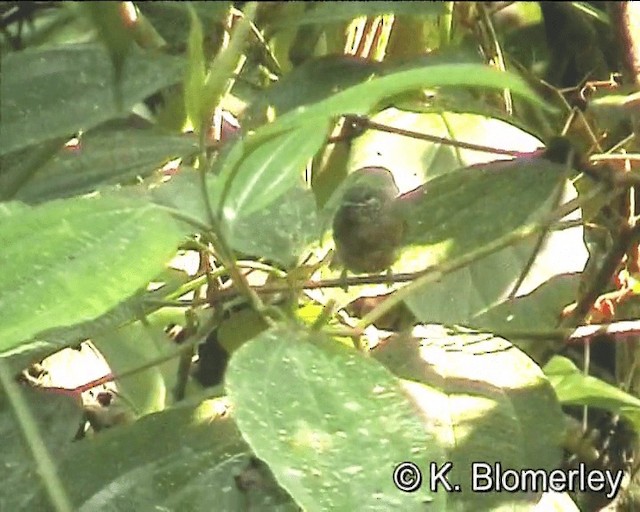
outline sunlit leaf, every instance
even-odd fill
[[[176,248],[184,232],[166,212],[141,198],[112,196],[107,197],[81,198],[53,201],[34,207],[27,207],[19,203],[0,204],[0,266],[4,270],[0,276],[0,309],[11,321],[0,326],[0,350],[7,350],[45,329],[82,322],[98,316],[133,294],[159,273]]]

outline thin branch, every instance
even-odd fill
[[[505,155],[515,157],[521,157],[529,154],[521,151],[507,150],[499,148],[495,148],[436,136],[389,126],[372,121],[364,116],[350,115],[346,115],[344,120],[360,130],[374,129],[379,131],[431,142],[439,143],[465,149],[487,153]]]

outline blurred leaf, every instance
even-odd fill
[[[108,87],[112,70],[105,50],[96,44],[84,44],[49,49],[33,49],[8,54],[2,58],[3,79],[0,85],[2,130],[0,134],[0,155],[62,136],[70,137],[81,130],[85,131],[107,120],[121,117],[122,113],[108,94]],[[125,63],[123,85],[124,111],[156,91],[180,81],[183,59],[154,53],[134,51]]]
[[[543,368],[562,404],[585,405],[600,408],[625,415],[640,429],[639,415],[640,411],[640,399],[595,377],[585,374],[570,360],[561,356],[554,356]]]
[[[278,120],[262,130],[262,137],[269,137],[295,126],[320,119],[329,119],[345,114],[365,115],[384,100],[405,92],[438,87],[475,87],[498,90],[509,89],[513,95],[520,96],[539,108],[547,110],[551,109],[519,76],[508,72],[501,72],[488,66],[477,64],[445,64],[417,68],[391,73],[351,87],[309,107],[300,107],[282,116]]]
[[[79,7],[91,21],[96,28],[99,37],[105,45],[110,57],[113,68],[113,84],[114,98],[117,104],[122,108],[122,84],[124,63],[129,54],[133,40],[133,30],[125,25],[125,4],[121,2],[101,2],[89,1],[80,3]]]
[[[205,60],[203,48],[203,39],[202,26],[199,19],[194,10],[191,8],[189,9],[191,24],[188,41],[188,58],[184,83],[184,90],[185,110],[194,128],[198,131],[203,125],[206,113],[203,109],[203,96],[205,80]]]
[[[41,482],[30,451],[25,443],[12,411],[4,390],[0,394],[0,437],[3,442],[3,448],[0,454],[0,509],[9,511],[30,510],[26,505],[40,487]],[[59,460],[72,446],[73,437],[79,427],[82,413],[78,402],[70,397],[23,387],[22,392],[45,444],[53,460]]]
[[[396,336],[385,341],[373,351],[375,357],[401,378],[406,379],[404,386],[413,399],[428,432],[436,438],[454,465],[449,477],[451,482],[471,482],[472,462],[499,462],[510,469],[529,468],[549,470],[557,468],[562,458],[560,443],[564,429],[564,419],[560,406],[549,383],[535,363],[505,340],[485,334],[464,333],[452,334],[440,326],[416,326],[411,336]],[[463,485],[462,492],[448,495],[450,510],[498,510],[518,510],[525,505],[535,503],[541,496],[537,493],[478,493]]]
[[[1,351],[13,348],[42,330],[82,322],[98,316],[133,294],[159,273],[176,248],[184,233],[166,212],[141,199],[114,195],[108,197],[80,198],[54,201],[35,207],[27,207],[17,202],[0,204],[0,266],[4,270],[0,276],[0,308],[11,321],[3,323],[0,329]],[[86,293],[98,289],[100,293]]]
[[[15,197],[20,200],[31,203],[86,193],[106,185],[120,183],[140,177],[145,177],[173,158],[184,157],[197,151],[197,142],[193,136],[187,135],[176,136],[164,135],[147,130],[122,129],[93,130],[83,137],[79,149],[65,148],[36,173],[34,177],[19,189]]]
[[[58,138],[43,143],[36,148],[32,147],[16,151],[0,157],[0,200],[5,201],[12,200],[15,196],[17,191],[26,183],[46,164],[63,149],[66,140]]]
[[[413,16],[439,16],[443,10],[443,2],[404,2],[382,1],[353,1],[351,2],[329,3],[317,2],[301,16],[294,18],[285,17],[275,22],[273,26],[285,26],[315,24],[323,24],[343,21],[362,16],[373,16],[385,14],[405,14]]]
[[[429,461],[444,462],[441,446],[424,429],[394,376],[375,361],[318,333],[309,333],[296,329],[279,328],[265,332],[246,343],[232,354],[226,376],[226,388],[232,401],[240,430],[259,458],[268,463],[277,480],[305,510],[424,510],[426,501],[440,511],[449,498],[443,493],[401,493],[393,486],[392,473],[399,461],[410,460],[425,468]]]
[[[117,427],[99,434],[93,440],[75,443],[61,464],[60,474],[68,484],[67,489],[71,500],[78,512],[89,512],[97,510],[182,510],[196,512],[208,512],[213,510],[286,511],[297,510],[289,497],[277,487],[268,471],[251,463],[251,453],[231,420],[219,417],[214,401],[205,401],[196,407],[186,406],[146,416],[132,425]],[[257,474],[248,479],[248,490],[242,491],[237,483],[248,468],[255,468]],[[38,495],[21,510],[46,510],[42,495]]]
[[[603,130],[612,131],[625,124],[631,127],[640,125],[640,92],[628,94],[606,94],[596,98],[589,102],[587,112],[596,118],[599,128]]]
[[[277,115],[281,115],[293,109],[302,105],[312,104],[325,99],[336,93],[366,80],[382,69],[380,63],[352,56],[340,55],[329,55],[310,60],[295,68],[261,93],[243,115],[242,124],[247,129],[265,122],[267,118],[267,108],[272,107]]]
[[[222,23],[229,12],[230,2],[223,1],[215,2],[195,2],[188,4],[182,2],[163,1],[159,2],[141,2],[135,5],[149,20],[155,28],[168,43],[171,51],[183,51],[187,46],[190,33],[190,9],[194,10],[206,28],[208,34],[213,31],[215,23]]]
[[[201,107],[201,123],[208,123],[215,109],[219,104],[222,97],[229,89],[229,84],[240,63],[244,62],[244,48],[250,33],[257,6],[257,2],[248,2],[243,9],[243,14],[234,25],[228,44],[219,51],[209,69],[202,88]],[[197,128],[205,129],[205,125],[203,124]]]

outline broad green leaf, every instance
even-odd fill
[[[110,129],[91,132],[84,136],[78,149],[65,148],[36,173],[34,177],[19,189],[15,197],[16,199],[32,203],[89,192],[106,185],[120,183],[146,176],[173,158],[183,157],[197,151],[197,141],[189,135],[178,136],[164,135],[146,130],[135,130],[131,129],[115,130]]]
[[[402,213],[409,223],[406,242],[427,247],[429,255],[424,261],[425,266],[458,256],[498,238],[534,220],[541,220],[548,211],[549,202],[564,176],[564,167],[542,159],[520,159],[512,161],[473,166],[448,173],[431,180],[425,187],[408,193],[400,199]]]
[[[540,364],[544,364],[547,360],[551,349],[557,349],[562,340],[554,339],[545,339],[536,334],[552,331],[557,328],[560,312],[569,304],[575,301],[578,294],[578,288],[580,281],[580,273],[555,276],[527,295],[505,301],[475,317],[468,322],[471,327],[486,330],[501,335],[517,346]],[[528,332],[531,336],[527,337]]]
[[[408,224],[407,242],[411,244],[397,264],[398,268],[416,270],[459,258],[526,225],[543,220],[553,209],[559,186],[564,184],[564,167],[541,159],[532,158],[476,166],[445,174],[428,182],[425,187],[427,192],[421,196],[409,192],[404,214]],[[476,315],[506,299],[525,270],[530,259],[539,247],[540,237],[533,237],[472,262],[468,265],[417,291],[407,299],[407,304],[423,322],[467,323]],[[551,267],[541,281],[565,270]]]
[[[459,87],[484,88],[494,90],[509,89],[513,95],[521,97],[539,108],[550,110],[549,106],[541,100],[522,78],[512,73],[499,71],[484,65],[460,63],[428,66],[391,73],[351,87],[309,107],[299,107],[281,117],[276,121],[261,131],[261,137],[269,137],[297,125],[321,119],[331,119],[344,114],[366,115],[385,99],[393,97],[404,92],[439,87]]]
[[[3,441],[3,448],[0,454],[0,509],[10,511],[29,510],[26,505],[40,486],[40,482],[32,454],[25,442],[3,388],[0,392],[0,436]],[[72,446],[72,440],[80,424],[81,414],[80,404],[70,397],[24,387],[21,392],[29,407],[42,438],[54,461],[59,461]]]
[[[415,410],[407,400],[397,379],[377,362],[318,333],[310,333],[293,327],[272,329],[247,342],[232,355],[226,375],[226,388],[232,401],[238,426],[257,456],[267,463],[281,486],[286,489],[304,510],[424,510],[427,504],[437,510],[444,510],[449,497],[443,493],[428,493],[426,473],[424,487],[419,493],[402,493],[393,484],[392,476],[395,466],[403,461],[412,461],[425,469],[431,461],[443,464],[444,460],[439,441],[423,428]]]
[[[81,44],[50,49],[32,49],[8,54],[2,58],[3,79],[0,84],[2,129],[0,133],[0,155],[59,137],[71,136],[81,130],[85,131],[107,120],[123,117],[131,107],[156,91],[180,81],[183,59],[149,52],[133,51],[124,66],[122,89],[123,93],[123,110],[118,110],[109,89],[112,71],[107,52],[101,46],[94,44]]]
[[[420,411],[428,433],[436,438],[453,464],[449,481],[465,483],[460,493],[451,493],[447,510],[498,510],[526,510],[541,497],[536,493],[480,493],[469,490],[473,462],[501,463],[504,468],[533,468],[548,471],[559,466],[562,456],[560,442],[564,429],[564,417],[552,388],[537,365],[524,354],[505,340],[484,334],[464,333],[454,334],[439,326],[416,326],[412,334],[390,338],[373,350],[374,356],[402,379],[407,379],[404,384]]]
[[[279,488],[266,468],[252,461],[250,451],[230,418],[220,418],[213,401],[207,400],[196,407],[186,406],[147,416],[129,426],[118,427],[102,432],[93,439],[74,443],[66,457],[60,462],[60,472],[75,510],[82,512],[91,512],[97,510],[181,510],[197,512],[207,512],[214,510],[291,511],[297,510],[290,498]],[[40,493],[18,510],[47,510],[44,498]]]
[[[255,212],[246,217],[242,217],[235,222],[231,231],[229,241],[233,248],[240,253],[266,258],[287,267],[295,265],[300,257],[310,244],[319,238],[319,228],[314,197],[311,191],[297,184],[260,211]]]
[[[319,235],[316,207],[312,193],[294,180],[290,189],[283,192],[261,210],[239,218],[230,224],[233,228],[228,232],[230,246],[240,254],[266,258],[284,266],[294,265],[310,243],[317,239]],[[157,202],[204,225],[208,225],[208,220],[197,173],[194,169],[183,168],[177,176],[153,189],[152,196]],[[210,175],[207,182],[209,197],[215,212],[222,188],[217,177]]]
[[[244,157],[239,164],[224,167],[220,178],[225,187],[226,192],[223,196],[223,214],[228,227],[232,231],[239,218],[246,218],[251,214],[262,210],[279,199],[286,192],[301,182],[301,177],[307,163],[319,149],[326,140],[329,125],[321,122],[302,125],[296,129],[281,134],[257,146],[250,146],[248,140],[245,145]],[[235,157],[234,153],[230,153],[230,157]],[[244,141],[237,141],[238,146]]]
[[[274,26],[283,26],[317,24],[325,24],[345,21],[362,16],[375,16],[385,14],[405,14],[413,16],[439,16],[443,11],[443,2],[404,2],[382,1],[355,1],[351,2],[330,3],[316,2],[310,4],[310,8],[301,16],[294,18],[284,18],[278,21]]]
[[[600,408],[625,415],[640,428],[639,418],[640,410],[640,399],[626,392],[595,377],[583,373],[571,360],[561,356],[554,356],[543,368],[561,402],[565,404],[578,405],[585,405]]]
[[[0,276],[0,310],[6,320],[0,328],[0,350],[4,351],[13,348],[42,330],[78,323],[95,318],[133,294],[159,273],[176,248],[184,233],[166,212],[140,198],[114,195],[107,197],[81,198],[53,201],[34,207],[26,207],[20,203],[0,203],[0,267],[4,270]]]
[[[6,201],[12,200],[19,189],[36,175],[39,169],[45,165],[62,150],[67,140],[57,138],[41,144],[37,149],[32,147],[16,151],[6,155],[0,156],[0,201]]]

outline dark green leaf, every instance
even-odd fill
[[[0,134],[0,155],[58,137],[70,136],[81,130],[85,131],[107,120],[122,117],[137,103],[156,91],[181,80],[183,59],[154,53],[133,52],[126,62],[122,87],[124,103],[122,111],[118,110],[110,89],[112,70],[107,53],[100,45],[87,44],[48,49],[33,49],[7,54],[2,60],[3,79],[0,86],[2,130]]]
[[[4,446],[0,454],[0,510],[25,511],[30,510],[26,504],[37,492],[41,483],[30,450],[26,445],[9,404],[4,389],[0,393],[0,436]],[[81,410],[75,400],[69,397],[31,389],[24,387],[22,392],[45,444],[54,460],[58,460],[72,447],[72,440],[80,424]]]
[[[230,243],[234,249],[242,253],[272,260],[285,266],[295,265],[303,250],[319,237],[319,228],[314,197],[311,191],[298,185],[283,193],[278,200],[273,202],[260,211],[239,219],[233,224],[233,228],[230,233]]]
[[[119,427],[99,434],[95,439],[75,443],[61,465],[60,473],[65,481],[70,498],[78,511],[89,512],[97,510],[127,511],[132,510],[181,510],[197,512],[209,512],[213,510],[292,511],[297,510],[290,498],[276,485],[267,468],[252,462],[250,452],[231,420],[218,417],[213,401],[205,401],[196,408],[187,406],[147,416],[132,425]],[[38,497],[21,510],[45,510],[42,495]],[[241,489],[239,484],[246,484],[246,489]]]
[[[122,130],[103,130],[91,132],[82,138],[81,145],[78,149],[65,148],[42,168],[17,192],[16,199],[32,203],[89,192],[106,185],[120,183],[146,176],[173,158],[184,157],[197,151],[197,142],[192,136],[186,135],[178,136],[164,135],[147,130],[120,129]]]
[[[559,186],[564,182],[564,167],[541,159],[530,158],[475,166],[446,174],[429,181],[426,186],[426,193],[410,192],[403,201],[403,214],[408,224],[407,242],[415,245],[406,251],[398,265],[405,269],[409,264],[422,268],[458,258],[533,222],[539,222],[552,211]],[[538,249],[537,240],[533,239],[516,244],[489,255],[460,270],[445,276],[439,282],[427,285],[412,295],[407,302],[414,313],[424,322],[464,323],[480,312],[504,300],[524,270],[533,252]]]
[[[422,2],[412,1],[408,2],[380,1],[354,1],[336,3],[314,2],[309,4],[310,8],[305,12],[304,16],[293,18],[283,18],[273,25],[280,26],[289,26],[313,24],[322,24],[345,21],[362,16],[375,16],[385,14],[420,16],[439,16],[443,11],[443,2]]]

